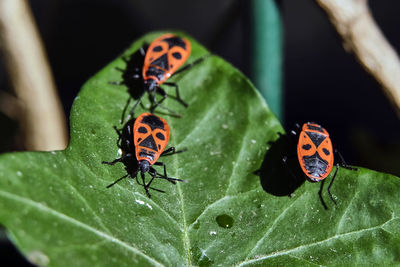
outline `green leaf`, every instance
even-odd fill
[[[277,132],[282,132],[281,126],[249,81],[238,71],[217,56],[211,56],[191,69],[170,79],[179,84],[182,98],[190,104],[187,110],[170,96],[164,104],[182,115],[181,119],[162,115],[172,127],[170,145],[188,151],[159,159],[166,163],[169,176],[186,179],[189,183],[172,184],[160,178],[151,185],[167,193],[152,191],[152,199],[147,198],[143,188],[132,179],[126,179],[106,190],[106,186],[126,173],[122,164],[112,166],[102,165],[101,161],[119,158],[116,134],[112,126],[118,126],[122,110],[128,96],[126,87],[109,83],[121,80],[121,73],[115,67],[124,68],[126,63],[119,57],[87,82],[76,99],[71,114],[71,145],[64,151],[11,153],[0,156],[0,221],[8,230],[10,238],[31,261],[39,265],[64,266],[143,266],[154,265],[185,266],[278,264],[282,265],[327,264],[382,264],[399,261],[399,208],[398,199],[400,181],[396,177],[363,169],[356,172],[340,169],[332,190],[338,205],[327,202],[330,210],[324,210],[318,196],[319,184],[305,183],[296,190],[292,197],[279,197],[264,191],[259,178],[252,173],[261,166],[268,143],[278,138]],[[124,55],[129,55],[136,51],[145,41],[149,42],[162,33],[152,33],[135,42]],[[209,53],[192,39],[191,62]],[[278,157],[274,161],[278,167],[282,160]],[[166,88],[172,96],[175,90]],[[271,178],[280,179],[279,173]],[[139,106],[136,114],[143,112]],[[325,191],[324,198],[329,200]]]

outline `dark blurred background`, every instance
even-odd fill
[[[400,175],[400,125],[397,117],[377,82],[366,73],[352,55],[345,53],[340,39],[325,14],[314,1],[306,0],[280,1],[284,33],[284,125],[288,130],[297,122],[315,121],[323,125],[330,132],[334,146],[341,151],[348,163],[398,175]],[[86,80],[120,54],[137,38],[150,31],[169,29],[178,29],[187,32],[213,52],[231,63],[250,77],[249,24],[250,12],[249,1],[226,0],[222,1],[209,0],[195,1],[171,0],[167,1],[145,0],[138,1],[74,0],[60,0],[56,1],[37,0],[29,1],[46,49],[59,93],[68,118],[73,100]],[[375,19],[392,46],[398,51],[400,47],[400,18],[398,14],[400,7],[400,1],[380,0],[369,3]],[[18,133],[18,124],[0,112],[0,152],[23,150]],[[0,89],[11,93],[10,82],[3,61],[4,57],[0,53]],[[17,251],[11,252],[1,245],[1,254],[13,258]]]

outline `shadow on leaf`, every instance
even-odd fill
[[[254,173],[259,176],[262,187],[266,192],[276,196],[289,196],[304,183],[305,179],[302,179],[303,175],[297,161],[296,150],[296,146],[288,136],[283,134],[279,133],[279,139],[268,143],[270,147],[265,156],[260,169]],[[283,157],[288,156],[287,164],[283,163]]]

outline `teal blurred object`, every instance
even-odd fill
[[[251,21],[252,25],[251,42],[251,74],[253,82],[266,100],[270,108],[282,123],[284,118],[283,109],[282,74],[282,53],[283,49],[282,32],[282,25],[280,11],[275,0],[253,0],[251,8]]]

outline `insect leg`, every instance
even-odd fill
[[[122,139],[122,135],[119,129],[115,126],[113,127],[116,132],[118,136],[117,143],[117,147],[120,148],[121,148],[121,144],[120,142]]]
[[[176,153],[175,147],[171,147],[166,150],[164,151],[163,152],[161,155],[162,156],[168,155]],[[169,154],[167,153],[171,153]]]
[[[127,108],[129,105],[132,98],[130,97],[132,96],[129,96],[124,107],[122,112],[121,119],[120,123],[123,124],[125,117],[125,113],[127,109]]]
[[[140,46],[139,52],[140,50],[140,54],[144,57],[146,53],[147,47],[146,49],[142,46],[141,48]]]
[[[158,162],[154,163],[154,165],[161,166],[163,166],[164,174],[163,176],[157,173],[157,171],[153,168],[154,172],[155,171],[154,173],[159,175],[158,179],[159,178],[163,178],[166,179],[170,182],[174,184],[176,184],[175,179],[173,178],[169,178],[167,175],[166,169],[166,165],[162,162]]]
[[[297,122],[292,129],[286,134],[289,140],[289,142],[296,143],[297,145],[297,141],[296,139],[298,136],[301,130],[301,128],[299,124]]]
[[[162,99],[161,100],[157,102],[156,99],[156,94],[154,94],[154,98],[153,98],[157,104],[158,105],[160,104],[166,99],[167,95],[165,91],[160,87],[157,87],[156,92],[160,94],[162,97]]]
[[[336,206],[337,204],[332,195],[330,191],[330,189],[336,177],[338,170],[340,166],[339,167],[339,163],[336,164],[336,169],[331,181],[328,187],[328,193],[331,199],[334,203]]]
[[[134,117],[134,111],[137,106],[139,103],[142,104],[141,101],[141,97],[142,99],[143,93],[137,100],[131,109],[129,115],[130,113],[130,117]]]
[[[143,186],[146,192],[146,194],[150,199],[151,197],[151,196],[149,192],[148,187],[151,183],[153,181],[154,177],[152,177],[152,178],[148,184],[145,183],[145,176],[143,172],[141,172],[141,176],[143,184]]]
[[[148,189],[150,185],[153,181],[155,177],[153,175],[151,179],[148,183],[149,184],[145,184],[144,187],[149,198],[151,198],[150,194],[149,193]]]
[[[168,177],[167,174],[166,170],[166,166],[165,163],[161,162],[157,162],[153,165],[163,166],[164,173],[164,177]],[[173,180],[172,182],[175,184],[175,183]]]
[[[209,55],[206,55],[198,59],[191,63],[190,63],[178,70],[174,73],[171,76],[171,77],[177,74],[187,70],[201,62],[208,57],[212,55],[211,54],[207,54]]]
[[[160,156],[167,156],[175,154],[180,153],[187,151],[187,148],[184,148],[180,150],[176,150],[175,147],[171,147],[169,148],[163,152]]]
[[[150,110],[152,114],[153,113],[156,107],[159,105],[166,99],[167,95],[163,89],[159,87],[158,87],[155,89],[157,90],[150,93],[149,92],[149,96],[151,104]],[[160,94],[162,97],[163,98],[159,101],[157,101],[156,96],[156,92]]]
[[[110,188],[111,187],[120,181],[127,177],[129,174],[126,174],[126,175],[118,179],[112,183],[107,186],[106,188]]]
[[[118,135],[119,139],[123,138],[122,137],[122,135],[120,131],[122,131],[115,126],[113,126],[114,129]]]
[[[167,180],[174,184],[176,184],[176,181],[184,182],[188,182],[187,181],[182,179],[169,177],[167,176],[166,167],[165,163],[161,162],[157,162],[153,164],[159,166],[163,166],[164,174],[164,175],[159,174],[154,168],[151,168],[151,170],[154,174],[159,175],[155,177],[158,178],[165,179]]]
[[[168,115],[176,117],[181,117],[181,115],[170,109],[161,104],[166,98],[167,96],[166,92],[160,87],[157,87],[157,93],[159,93],[163,98],[159,101],[156,100],[156,95],[155,93],[151,93],[152,96],[151,97],[149,93],[150,103],[151,101],[152,105],[149,110],[153,113],[156,107],[158,107],[158,106],[163,109],[168,111],[171,114],[168,114]]]
[[[132,179],[134,177],[136,180],[137,184],[142,185],[140,186],[144,186],[147,184],[143,183],[143,184],[139,181],[138,176],[136,171],[134,175],[131,175]],[[163,191],[159,189],[158,189],[148,186],[148,188],[159,192],[165,193],[165,191]]]
[[[126,153],[128,154],[125,154],[121,157],[117,159],[116,159],[113,161],[112,162],[102,161],[102,164],[113,165],[119,162],[123,162],[122,161],[126,159],[124,158],[131,157],[132,157],[132,154],[130,153]]]
[[[102,161],[102,164],[113,165],[117,163],[122,161],[125,157],[126,156],[122,156],[121,158],[116,159],[113,161],[112,162]]]
[[[295,123],[295,129],[292,129],[290,132],[290,134],[295,136],[299,133],[297,132],[300,132],[301,128],[299,124],[297,123]]]
[[[319,192],[318,193],[319,196],[322,204],[323,205],[325,210],[329,209],[328,208],[322,196],[323,187],[325,182],[325,180],[322,180]]]
[[[152,187],[150,187],[150,185],[153,181],[156,177],[157,178],[155,173],[151,173],[149,174],[153,177],[152,178],[147,185],[144,185],[148,188],[162,193],[165,193],[165,191]]]
[[[136,180],[136,181],[138,184],[143,186],[145,184],[141,184],[139,181],[137,173],[136,174],[135,178]]]
[[[180,96],[179,92],[179,88],[177,84],[176,83],[166,82],[165,81],[164,85],[171,86],[175,87],[176,93],[176,98],[183,106],[188,107],[188,104],[182,100],[182,98]]]
[[[356,172],[357,168],[352,167],[346,163],[343,157],[340,152],[336,149],[335,150],[335,155],[336,153],[339,157],[341,163],[340,165],[344,168],[351,170],[355,170]]]
[[[143,182],[143,186],[145,190],[148,197],[151,198],[151,196],[149,192],[149,188],[150,189],[163,193],[165,193],[165,191],[155,188],[151,187],[150,186],[154,179],[157,178],[155,174],[150,173],[152,177],[150,181],[146,184],[144,182],[144,173],[141,173],[142,178]]]

